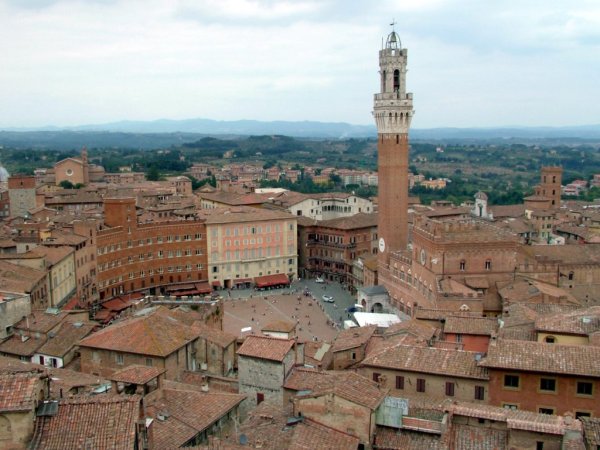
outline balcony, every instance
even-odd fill
[[[331,248],[346,249],[356,248],[356,243],[336,243],[323,241],[319,240],[309,239],[306,244],[307,247],[313,247],[322,246]]]

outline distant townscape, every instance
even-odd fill
[[[600,177],[595,140],[571,148],[563,155],[540,146],[512,143],[520,159],[493,144],[467,141],[462,153],[455,142],[427,142],[411,148],[409,132],[413,115],[413,94],[406,91],[407,51],[393,30],[379,52],[380,88],[373,101],[377,138],[305,142],[282,136],[266,136],[228,141],[209,137],[170,144],[155,152],[138,153],[140,148],[90,149],[81,141],[77,152],[51,162],[33,145],[28,149],[0,140],[11,170],[0,169],[0,449],[332,449],[440,449],[600,449]],[[465,159],[485,161],[486,173],[479,173]],[[336,132],[375,132],[371,127],[350,130],[340,125]],[[191,123],[210,130],[213,122]],[[168,132],[167,123],[153,131]],[[87,130],[76,130],[83,141]]]

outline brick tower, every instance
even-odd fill
[[[379,187],[378,201],[379,217],[378,222],[379,252],[378,267],[386,267],[389,263],[389,252],[407,249],[408,239],[408,155],[409,151],[408,132],[413,114],[412,93],[406,93],[407,49],[402,49],[400,39],[396,32],[392,31],[387,38],[385,46],[379,53],[380,76],[381,82],[380,92],[374,96],[374,115],[378,132],[378,165]]]
[[[541,174],[540,185],[536,186],[535,190],[537,195],[540,195],[551,199],[551,209],[556,209],[560,208],[561,202],[560,203],[561,195],[562,171],[562,167],[552,166],[546,166],[541,168]]]

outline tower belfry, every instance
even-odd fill
[[[388,36],[384,46],[379,53],[380,79],[380,93],[374,95],[374,116],[378,132],[378,166],[379,188],[378,201],[379,217],[378,221],[379,253],[378,263],[380,267],[389,263],[389,252],[406,250],[408,242],[408,155],[409,151],[408,132],[413,114],[412,94],[406,92],[407,50],[402,48],[399,35],[393,30]]]

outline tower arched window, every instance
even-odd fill
[[[384,69],[382,72],[382,92],[386,92],[386,81],[387,73]]]
[[[394,72],[394,81],[393,79],[394,85],[394,91],[396,92],[399,90],[400,86],[400,73],[398,69],[397,68]]]
[[[459,265],[460,271],[465,271],[466,266],[466,262],[463,258],[463,260],[461,260]]]

